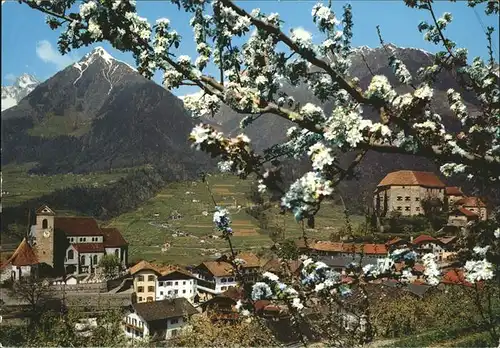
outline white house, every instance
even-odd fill
[[[237,286],[237,283],[233,268],[230,263],[222,261],[205,261],[196,267],[193,271],[194,274],[197,278],[197,289],[199,293],[203,293],[210,297],[221,293],[232,287]]]
[[[189,326],[187,324],[190,317],[198,312],[188,300],[182,297],[172,299],[168,299],[157,301],[132,304],[130,312],[125,316],[123,324],[126,336],[132,338],[137,339],[148,338],[161,341],[171,339]]]
[[[32,248],[27,241],[25,237],[19,245],[10,258],[4,263],[0,267],[0,280],[4,281],[8,279],[17,280],[24,277],[30,276],[35,274],[38,268],[39,264],[38,258],[35,251]]]
[[[156,295],[156,301],[171,298],[183,297],[187,299],[192,303],[197,293],[197,281],[195,277],[187,271],[183,269],[175,267],[165,271],[157,278]]]

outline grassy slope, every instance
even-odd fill
[[[48,176],[34,175],[28,174],[28,170],[34,166],[34,163],[18,165],[10,164],[2,167],[2,173],[3,181],[2,190],[9,193],[2,196],[2,206],[13,206],[30,199],[35,198],[62,188],[80,185],[87,186],[105,185],[124,177],[129,169],[122,169],[110,172],[94,173],[82,175],[68,174],[64,174]]]
[[[119,228],[130,244],[130,259],[143,259],[182,264],[192,264],[216,256],[216,252],[227,251],[227,242],[206,237],[218,233],[213,230],[212,216],[213,204],[205,184],[198,182],[179,182],[169,184],[157,196],[141,205],[137,210],[124,214],[105,224]],[[95,173],[83,175],[68,174],[64,175],[43,176],[31,175],[26,172],[35,164],[7,165],[2,168],[3,182],[3,190],[9,193],[2,198],[3,206],[14,206],[26,200],[37,197],[61,188],[79,185],[105,185],[126,175],[129,169],[118,170],[110,173]],[[209,177],[209,182],[217,204],[227,206],[241,206],[240,209],[230,208],[235,234],[233,238],[234,246],[239,249],[258,249],[269,246],[273,243],[267,234],[259,229],[257,220],[245,212],[245,208],[251,204],[244,195],[249,191],[250,180],[244,181],[232,175],[217,175]],[[341,209],[325,203],[317,216],[316,229],[308,232],[310,238],[327,239],[333,230],[343,225],[344,219]],[[285,226],[285,238],[295,238],[301,236],[302,231],[291,215],[277,216],[277,207],[268,212],[280,226]],[[168,217],[175,209],[184,217],[177,221],[171,221]],[[185,237],[174,237],[175,231],[187,232],[190,236]],[[167,242],[171,242],[171,248],[166,252],[161,251],[162,245]],[[74,215],[74,212],[63,211],[54,207],[59,215]],[[360,221],[362,217],[352,216],[353,222]],[[207,211],[209,215],[203,216],[202,211]]]
[[[192,264],[216,256],[214,251],[208,249],[227,250],[227,242],[219,239],[211,239],[206,237],[217,233],[213,230],[212,216],[213,206],[212,200],[205,185],[200,182],[171,183],[154,198],[144,204],[137,210],[120,216],[112,220],[109,225],[120,229],[130,244],[130,259],[144,259],[183,264]],[[270,246],[272,242],[268,235],[259,229],[257,221],[245,212],[245,207],[252,205],[246,198],[245,194],[249,189],[250,181],[243,181],[234,176],[223,175],[209,177],[209,182],[217,204],[230,207],[231,217],[234,231],[233,243],[236,249],[257,249]],[[307,232],[311,238],[327,239],[335,227],[340,227],[344,222],[341,210],[326,203],[317,216],[316,230]],[[285,223],[286,231],[285,238],[298,237],[302,234],[300,226],[293,220],[291,215],[279,216],[277,223],[281,224]],[[180,220],[174,221],[168,218],[175,209],[183,216]],[[191,235],[186,237],[172,236],[177,231],[182,231]],[[170,249],[165,252],[160,251],[165,242],[171,243]],[[271,214],[275,217],[278,208],[273,208]],[[202,215],[203,210],[210,213],[206,216]],[[353,220],[357,221],[361,218],[354,216]],[[240,205],[241,209],[231,208]]]

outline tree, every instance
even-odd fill
[[[446,212],[444,212],[444,202],[436,197],[427,197],[421,202],[425,217],[428,219],[429,223],[433,230],[437,230],[443,227],[447,220]]]
[[[13,283],[10,293],[11,296],[18,299],[22,302],[28,304],[30,311],[31,318],[35,322],[39,319],[44,309],[44,304],[49,300],[53,298],[55,294],[49,282],[45,279],[37,279],[34,277],[25,277]]]
[[[432,2],[427,0],[404,0],[407,6],[428,15],[430,21],[422,21],[417,27],[427,41],[443,47],[429,66],[423,66],[414,77],[392,50],[387,49],[388,63],[398,81],[408,92],[403,94],[396,91],[385,75],[374,75],[365,89],[347,72],[352,54],[353,13],[351,5],[344,5],[342,18],[338,20],[330,5],[318,4],[312,8],[312,20],[324,36],[320,45],[313,43],[312,36],[302,28],[292,29],[289,36],[283,30],[283,23],[277,14],[266,15],[257,9],[249,12],[230,0],[197,1],[187,0],[171,1],[191,15],[198,56],[194,63],[187,55],[178,55],[182,39],[166,19],[159,19],[154,26],[136,14],[135,3],[127,0],[116,2],[105,0],[84,2],[77,13],[72,13],[74,1],[49,1],[19,0],[24,4],[49,15],[47,23],[54,29],[65,27],[58,42],[59,49],[64,55],[72,49],[107,40],[120,51],[132,51],[140,73],[149,79],[159,70],[164,72],[164,86],[169,89],[185,85],[198,87],[200,92],[184,98],[184,104],[196,117],[216,112],[223,103],[239,113],[246,114],[241,126],[245,127],[261,116],[283,118],[296,124],[287,131],[288,140],[258,154],[252,149],[250,139],[244,134],[229,138],[208,124],[198,124],[189,137],[196,148],[222,160],[221,167],[244,178],[255,173],[262,189],[267,186],[273,192],[280,191],[279,172],[266,169],[266,163],[285,158],[297,159],[307,155],[313,164],[311,170],[291,184],[287,191],[281,189],[281,205],[284,211],[292,212],[298,222],[307,221],[311,226],[323,200],[332,196],[334,189],[341,181],[352,177],[355,169],[369,151],[391,154],[409,154],[427,158],[437,163],[445,176],[463,175],[478,185],[495,184],[500,178],[500,106],[498,65],[493,54],[492,27],[486,30],[489,58],[487,62],[478,57],[469,64],[467,50],[460,47],[445,34],[453,18],[449,12],[437,17]],[[317,297],[332,305],[332,294],[346,293],[339,274],[322,263],[307,257],[304,261],[300,280],[286,284],[274,275],[265,273],[264,281],[256,283],[245,308],[252,309],[251,301],[272,298],[286,303],[299,323],[303,309]],[[415,260],[415,251],[401,249],[371,268],[354,265],[348,270],[362,294],[360,315],[367,321],[371,317],[364,285],[382,277],[390,277],[405,282]],[[460,121],[459,129],[451,130],[445,127],[442,116],[432,107],[433,87],[439,80],[443,71],[451,72],[460,88],[447,91],[450,112]],[[498,266],[484,250],[489,246],[482,243],[463,267],[469,282],[494,281]],[[298,103],[280,87],[284,82],[294,87],[304,83],[321,102],[332,102],[333,110],[328,116],[320,105]],[[232,250],[230,219],[226,210],[218,208],[214,214],[214,222]],[[431,253],[422,256],[427,283],[437,286],[441,274]],[[468,0],[470,8],[484,3],[486,15],[499,15],[499,2],[490,0]],[[480,111],[470,111],[460,95],[465,91],[477,99]],[[212,59],[220,71],[220,79],[207,74],[206,69]],[[480,232],[500,239],[499,220],[494,220],[495,228]],[[363,116],[366,109],[375,109],[379,123]],[[343,164],[338,154],[348,152],[353,155],[348,164]],[[369,321],[362,343],[374,338]],[[394,264],[401,261],[406,266],[401,273],[395,273]],[[381,32],[377,26],[381,45],[386,48]]]
[[[276,344],[270,331],[257,324],[255,320],[243,320],[232,323],[222,322],[212,322],[208,316],[199,316],[193,316],[190,322],[191,329],[185,331],[172,342],[174,346],[199,347],[215,346],[220,347],[233,347],[236,341],[239,346],[275,346]]]
[[[103,272],[105,277],[107,280],[114,279],[119,276],[120,268],[121,270],[122,265],[119,258],[112,254],[105,254],[101,259],[99,263],[99,267],[101,268]]]

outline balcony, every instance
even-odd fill
[[[143,332],[144,330],[144,326],[140,327],[130,323],[125,320],[123,320],[123,325],[126,327],[128,327],[137,331]]]

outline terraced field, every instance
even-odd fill
[[[104,172],[85,174],[31,175],[27,172],[36,165],[33,162],[21,165],[8,164],[2,167],[2,203],[3,206],[11,206],[19,204],[27,200],[42,196],[61,188],[76,186],[93,186],[95,187],[112,183],[127,175],[129,169],[119,169],[108,172]]]
[[[214,204],[205,183],[192,181],[169,184],[155,197],[145,203],[135,211],[124,214],[110,221],[108,225],[120,229],[130,244],[130,259],[142,259],[181,264],[192,264],[218,256],[220,252],[227,251],[227,242],[218,238],[217,232],[213,230],[212,216],[214,209]],[[272,242],[267,232],[260,229],[258,221],[247,213],[245,209],[252,205],[245,195],[250,189],[250,180],[241,180],[235,176],[225,175],[217,175],[208,177],[208,184],[217,205],[226,207],[230,211],[234,233],[233,241],[235,248],[259,250],[270,246]],[[311,237],[320,239],[328,238],[330,234],[343,224],[343,215],[340,208],[326,204],[318,214],[316,229],[308,232]],[[278,210],[276,206],[268,212],[273,220],[285,228],[285,238],[299,237],[302,233],[301,227],[296,223],[291,215],[281,216],[277,215]],[[176,213],[181,214],[177,220],[173,218]],[[353,216],[353,220],[358,221],[361,217]]]

